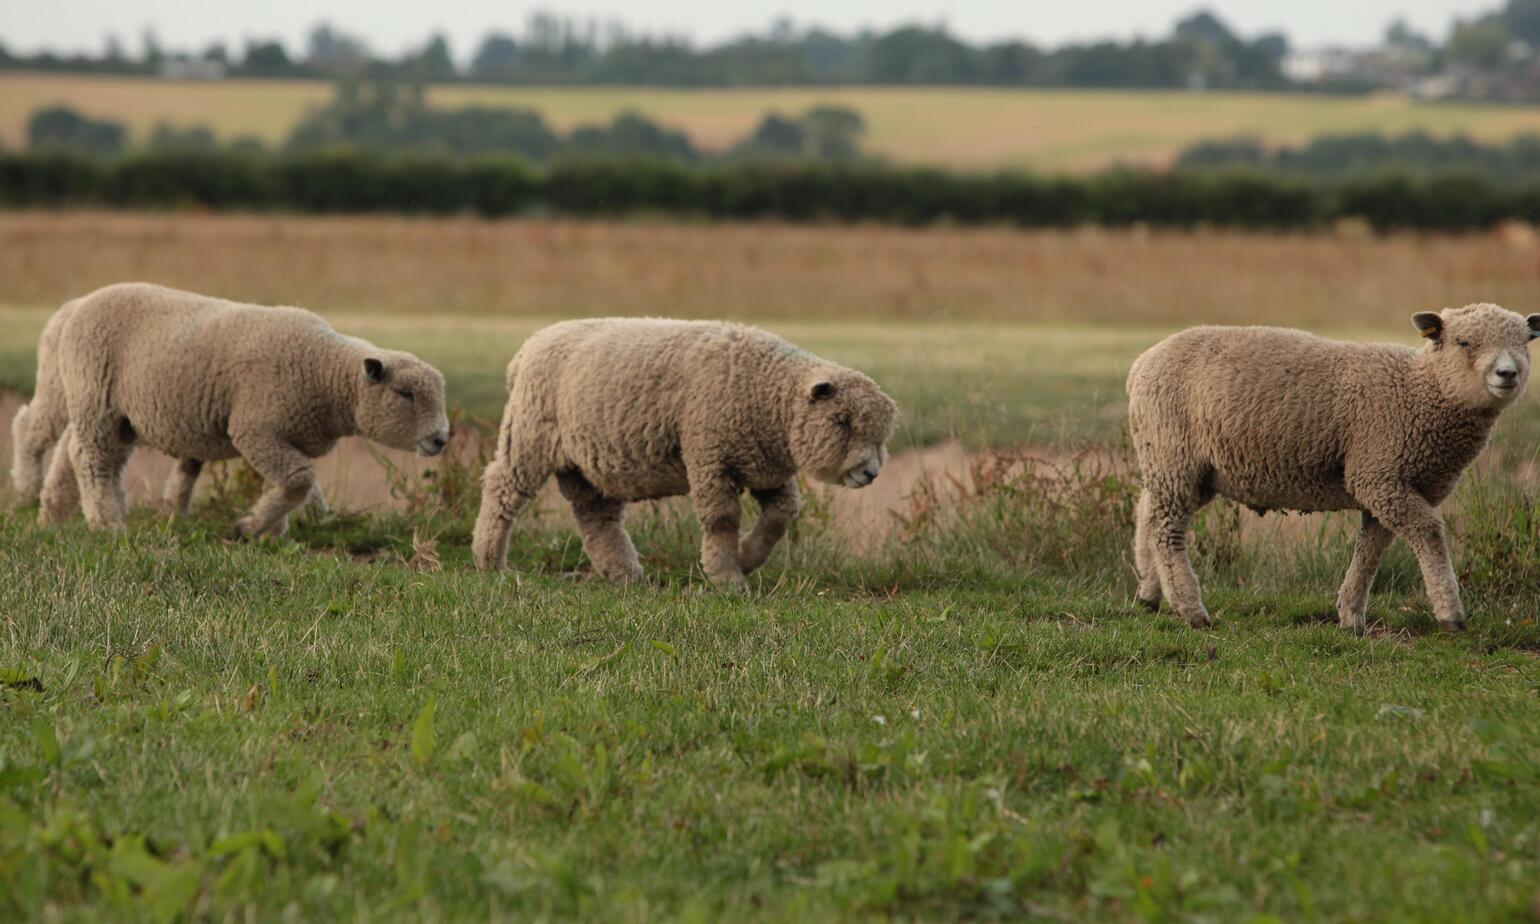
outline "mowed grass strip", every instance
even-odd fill
[[[702,149],[721,150],[748,135],[766,112],[796,113],[817,105],[847,106],[860,112],[868,124],[867,151],[900,162],[978,169],[1012,166],[1048,171],[1083,171],[1120,163],[1162,165],[1195,141],[1249,134],[1276,143],[1301,142],[1321,134],[1426,131],[1441,135],[1461,133],[1486,140],[1503,140],[1520,133],[1540,131],[1540,107],[1423,103],[1397,96],[1342,97],[1319,95],[928,87],[671,89],[610,87],[510,87],[465,85],[431,87],[429,103],[449,107],[473,105],[535,108],[561,131],[633,110],[687,133]],[[179,124],[207,123],[222,137],[252,136],[279,144],[307,110],[330,101],[331,85],[312,81],[175,82],[152,79],[72,75],[0,74],[0,144],[23,145],[26,121],[37,108],[65,104],[91,115],[125,121],[141,139],[161,120]]]
[[[663,583],[627,591],[559,576],[574,560],[571,537],[521,534],[513,557],[525,574],[496,578],[469,572],[457,547],[442,572],[424,571],[395,524],[356,523],[353,541],[377,543],[369,562],[325,551],[328,526],[299,525],[295,540],[247,546],[219,541],[223,513],[168,527],[142,512],[124,537],[35,528],[27,513],[0,513],[0,702],[0,908],[25,920],[85,917],[513,917],[815,920],[872,916],[1097,918],[1492,919],[1525,915],[1536,900],[1540,715],[1534,632],[1478,616],[1469,636],[1438,636],[1400,561],[1370,614],[1380,636],[1357,639],[1322,621],[1331,588],[1294,585],[1295,573],[1266,574],[1246,592],[1218,584],[1209,593],[1221,623],[1207,634],[1131,609],[1129,581],[987,567],[966,582],[906,578],[916,562],[783,573],[780,558],[744,599],[701,592],[689,533],[661,550]]]

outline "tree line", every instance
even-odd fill
[[[1464,172],[1421,176],[1392,172],[1323,181],[1239,171],[1189,172],[1108,171],[1090,176],[1044,177],[1020,172],[966,173],[859,162],[846,164],[738,161],[694,165],[650,159],[573,158],[538,166],[516,157],[389,156],[346,151],[276,154],[223,151],[144,151],[110,160],[48,151],[0,154],[0,207],[196,208],[307,213],[473,214],[489,217],[540,214],[604,217],[663,214],[706,220],[991,224],[1030,228],[1055,228],[1087,225],[1189,228],[1206,226],[1276,231],[1320,229],[1344,221],[1362,222],[1377,230],[1474,231],[1512,220],[1533,222],[1540,218],[1540,183],[1507,185]]]
[[[701,151],[686,134],[633,112],[621,113],[606,124],[581,125],[566,134],[556,130],[535,109],[477,106],[451,109],[428,106],[422,83],[378,77],[370,79],[343,78],[337,84],[333,101],[303,116],[277,150],[289,154],[331,149],[355,149],[387,154],[439,155],[458,158],[497,154],[512,155],[537,163],[563,157],[588,156],[637,157],[694,164],[711,159],[804,160],[847,161],[862,157],[860,143],[866,127],[861,114],[841,106],[815,106],[799,114],[766,113],[752,132],[719,154]],[[128,127],[113,120],[88,116],[61,105],[35,111],[28,122],[28,148],[38,152],[63,152],[95,157],[119,157],[132,149]],[[258,138],[237,138],[224,145],[207,126],[177,126],[162,122],[155,127],[142,146],[152,151],[211,152],[227,147],[239,152],[258,153],[267,149]]]
[[[1256,138],[1245,137],[1199,142],[1182,151],[1175,162],[1178,169],[1197,170],[1247,169],[1290,176],[1325,178],[1396,170],[1421,175],[1458,170],[1477,173],[1491,181],[1512,183],[1540,181],[1540,134],[1523,134],[1502,142],[1482,142],[1466,136],[1438,137],[1425,132],[1411,132],[1396,136],[1367,133],[1322,136],[1300,145],[1271,146]]]
[[[782,19],[767,32],[700,47],[682,37],[646,35],[621,25],[541,13],[532,14],[522,32],[491,31],[461,65],[443,35],[430,36],[421,46],[395,58],[375,54],[363,40],[324,23],[313,29],[301,51],[293,51],[277,39],[251,39],[238,51],[216,42],[200,50],[167,51],[151,31],[144,34],[139,52],[131,54],[114,38],[101,55],[13,54],[0,45],[0,68],[125,74],[206,73],[240,77],[330,78],[343,75],[386,74],[432,82],[467,81],[527,84],[632,84],[684,86],[879,84],[930,84],[1024,86],[1281,88],[1287,84],[1279,66],[1289,44],[1280,33],[1243,37],[1209,11],[1199,11],[1176,22],[1168,36],[1150,40],[1086,42],[1048,49],[1019,39],[978,44],[962,40],[942,25],[907,24],[886,30],[843,34],[819,28],[799,28]]]

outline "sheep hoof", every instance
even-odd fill
[[[1195,613],[1187,616],[1187,621],[1190,627],[1194,629],[1206,629],[1212,627],[1213,624],[1209,614],[1205,611],[1201,609]]]
[[[1466,631],[1467,625],[1467,621],[1463,616],[1456,619],[1439,621],[1439,626],[1443,631],[1453,633]]]
[[[1135,602],[1138,606],[1151,613],[1155,613],[1159,611],[1161,601],[1161,597],[1147,598],[1136,596]]]
[[[740,574],[731,574],[711,578],[714,585],[720,592],[735,594],[747,594],[749,590],[748,581]]]

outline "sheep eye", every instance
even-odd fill
[[[1461,339],[1456,341],[1458,346],[1465,348],[1470,348],[1470,343],[1466,340]]]
[[[401,389],[395,389],[396,393],[405,399],[409,400],[409,401],[414,399],[414,394],[411,390]]]

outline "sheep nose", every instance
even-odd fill
[[[1517,378],[1519,373],[1516,368],[1499,368],[1495,370],[1498,377],[1507,382],[1512,382]]]
[[[868,483],[874,482],[880,473],[880,469],[870,467],[863,470],[863,473],[867,478]]]
[[[441,451],[447,443],[447,440],[445,436],[436,435],[430,440],[435,451]]]

